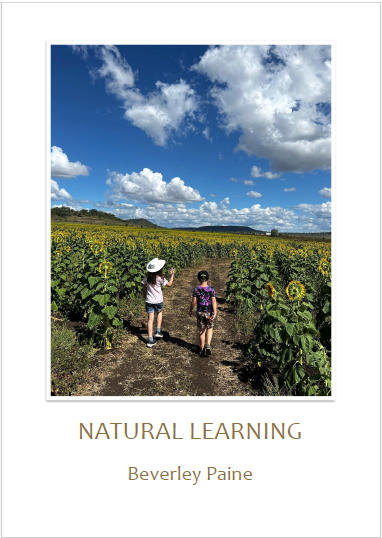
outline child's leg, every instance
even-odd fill
[[[163,311],[162,311],[157,314],[157,328],[161,328],[162,320],[162,315]]]
[[[150,312],[149,314],[148,312],[148,333],[149,337],[152,337],[153,335],[153,326],[154,316],[154,312]]]
[[[200,329],[199,332],[200,346],[202,351],[204,349],[205,341],[205,333],[206,333],[205,329]]]
[[[206,341],[207,345],[210,345],[212,340],[213,334],[213,328],[209,328],[207,331]]]

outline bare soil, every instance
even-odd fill
[[[184,269],[171,287],[164,288],[164,304],[162,330],[164,337],[152,348],[147,348],[147,315],[143,310],[139,317],[124,320],[124,329],[115,348],[109,351],[101,349],[94,357],[95,363],[88,373],[85,382],[77,390],[76,396],[251,396],[256,395],[253,373],[244,353],[245,345],[250,338],[241,333],[233,306],[226,301],[225,290],[231,259],[210,259],[205,263]],[[215,288],[218,305],[218,317],[215,323],[212,344],[212,355],[208,357],[199,357],[198,335],[195,310],[191,318],[188,314],[193,288],[198,285],[196,275],[201,269],[208,270],[210,277],[209,284]],[[154,333],[156,325],[154,321]]]

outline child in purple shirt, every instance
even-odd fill
[[[210,287],[208,284],[209,275],[207,271],[200,271],[198,274],[198,278],[200,285],[194,289],[192,303],[191,301],[189,315],[192,316],[194,306],[197,305],[197,326],[199,330],[200,350],[200,355],[211,355],[211,344],[213,333],[213,323],[217,316],[217,309],[216,294],[214,288]]]

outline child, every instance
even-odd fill
[[[211,347],[211,342],[213,334],[213,322],[217,315],[217,309],[216,294],[214,288],[210,287],[208,284],[209,275],[207,271],[200,271],[198,274],[198,278],[200,285],[194,289],[192,303],[191,301],[189,315],[192,315],[193,308],[197,303],[197,326],[199,330],[200,348],[200,356],[204,354],[208,356],[212,354]]]
[[[155,337],[158,338],[163,338],[163,334],[161,332],[161,328],[163,304],[163,298],[162,287],[166,286],[172,286],[174,277],[174,268],[171,269],[171,277],[169,281],[167,281],[163,274],[162,269],[166,262],[167,261],[156,258],[151,260],[147,266],[148,273],[142,281],[143,287],[143,295],[145,299],[146,307],[146,311],[148,314],[148,332],[149,338],[147,343],[147,347],[152,347],[158,343],[153,337],[153,332],[154,312],[157,312],[157,327]]]

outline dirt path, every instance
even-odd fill
[[[249,389],[247,368],[241,351],[249,337],[243,337],[237,330],[235,313],[230,304],[226,302],[224,293],[231,259],[211,259],[205,263],[182,270],[181,276],[175,280],[173,287],[164,289],[164,304],[162,330],[164,337],[154,348],[147,348],[147,318],[145,313],[131,321],[125,320],[126,333],[117,348],[110,351],[100,351],[97,355],[98,366],[90,371],[86,383],[79,388],[77,395],[110,396],[241,396],[254,394]],[[191,318],[188,313],[193,289],[198,283],[196,276],[200,269],[208,270],[210,277],[209,284],[215,288],[218,304],[218,318],[215,324],[212,346],[212,355],[208,357],[200,357],[199,352],[195,310]]]

